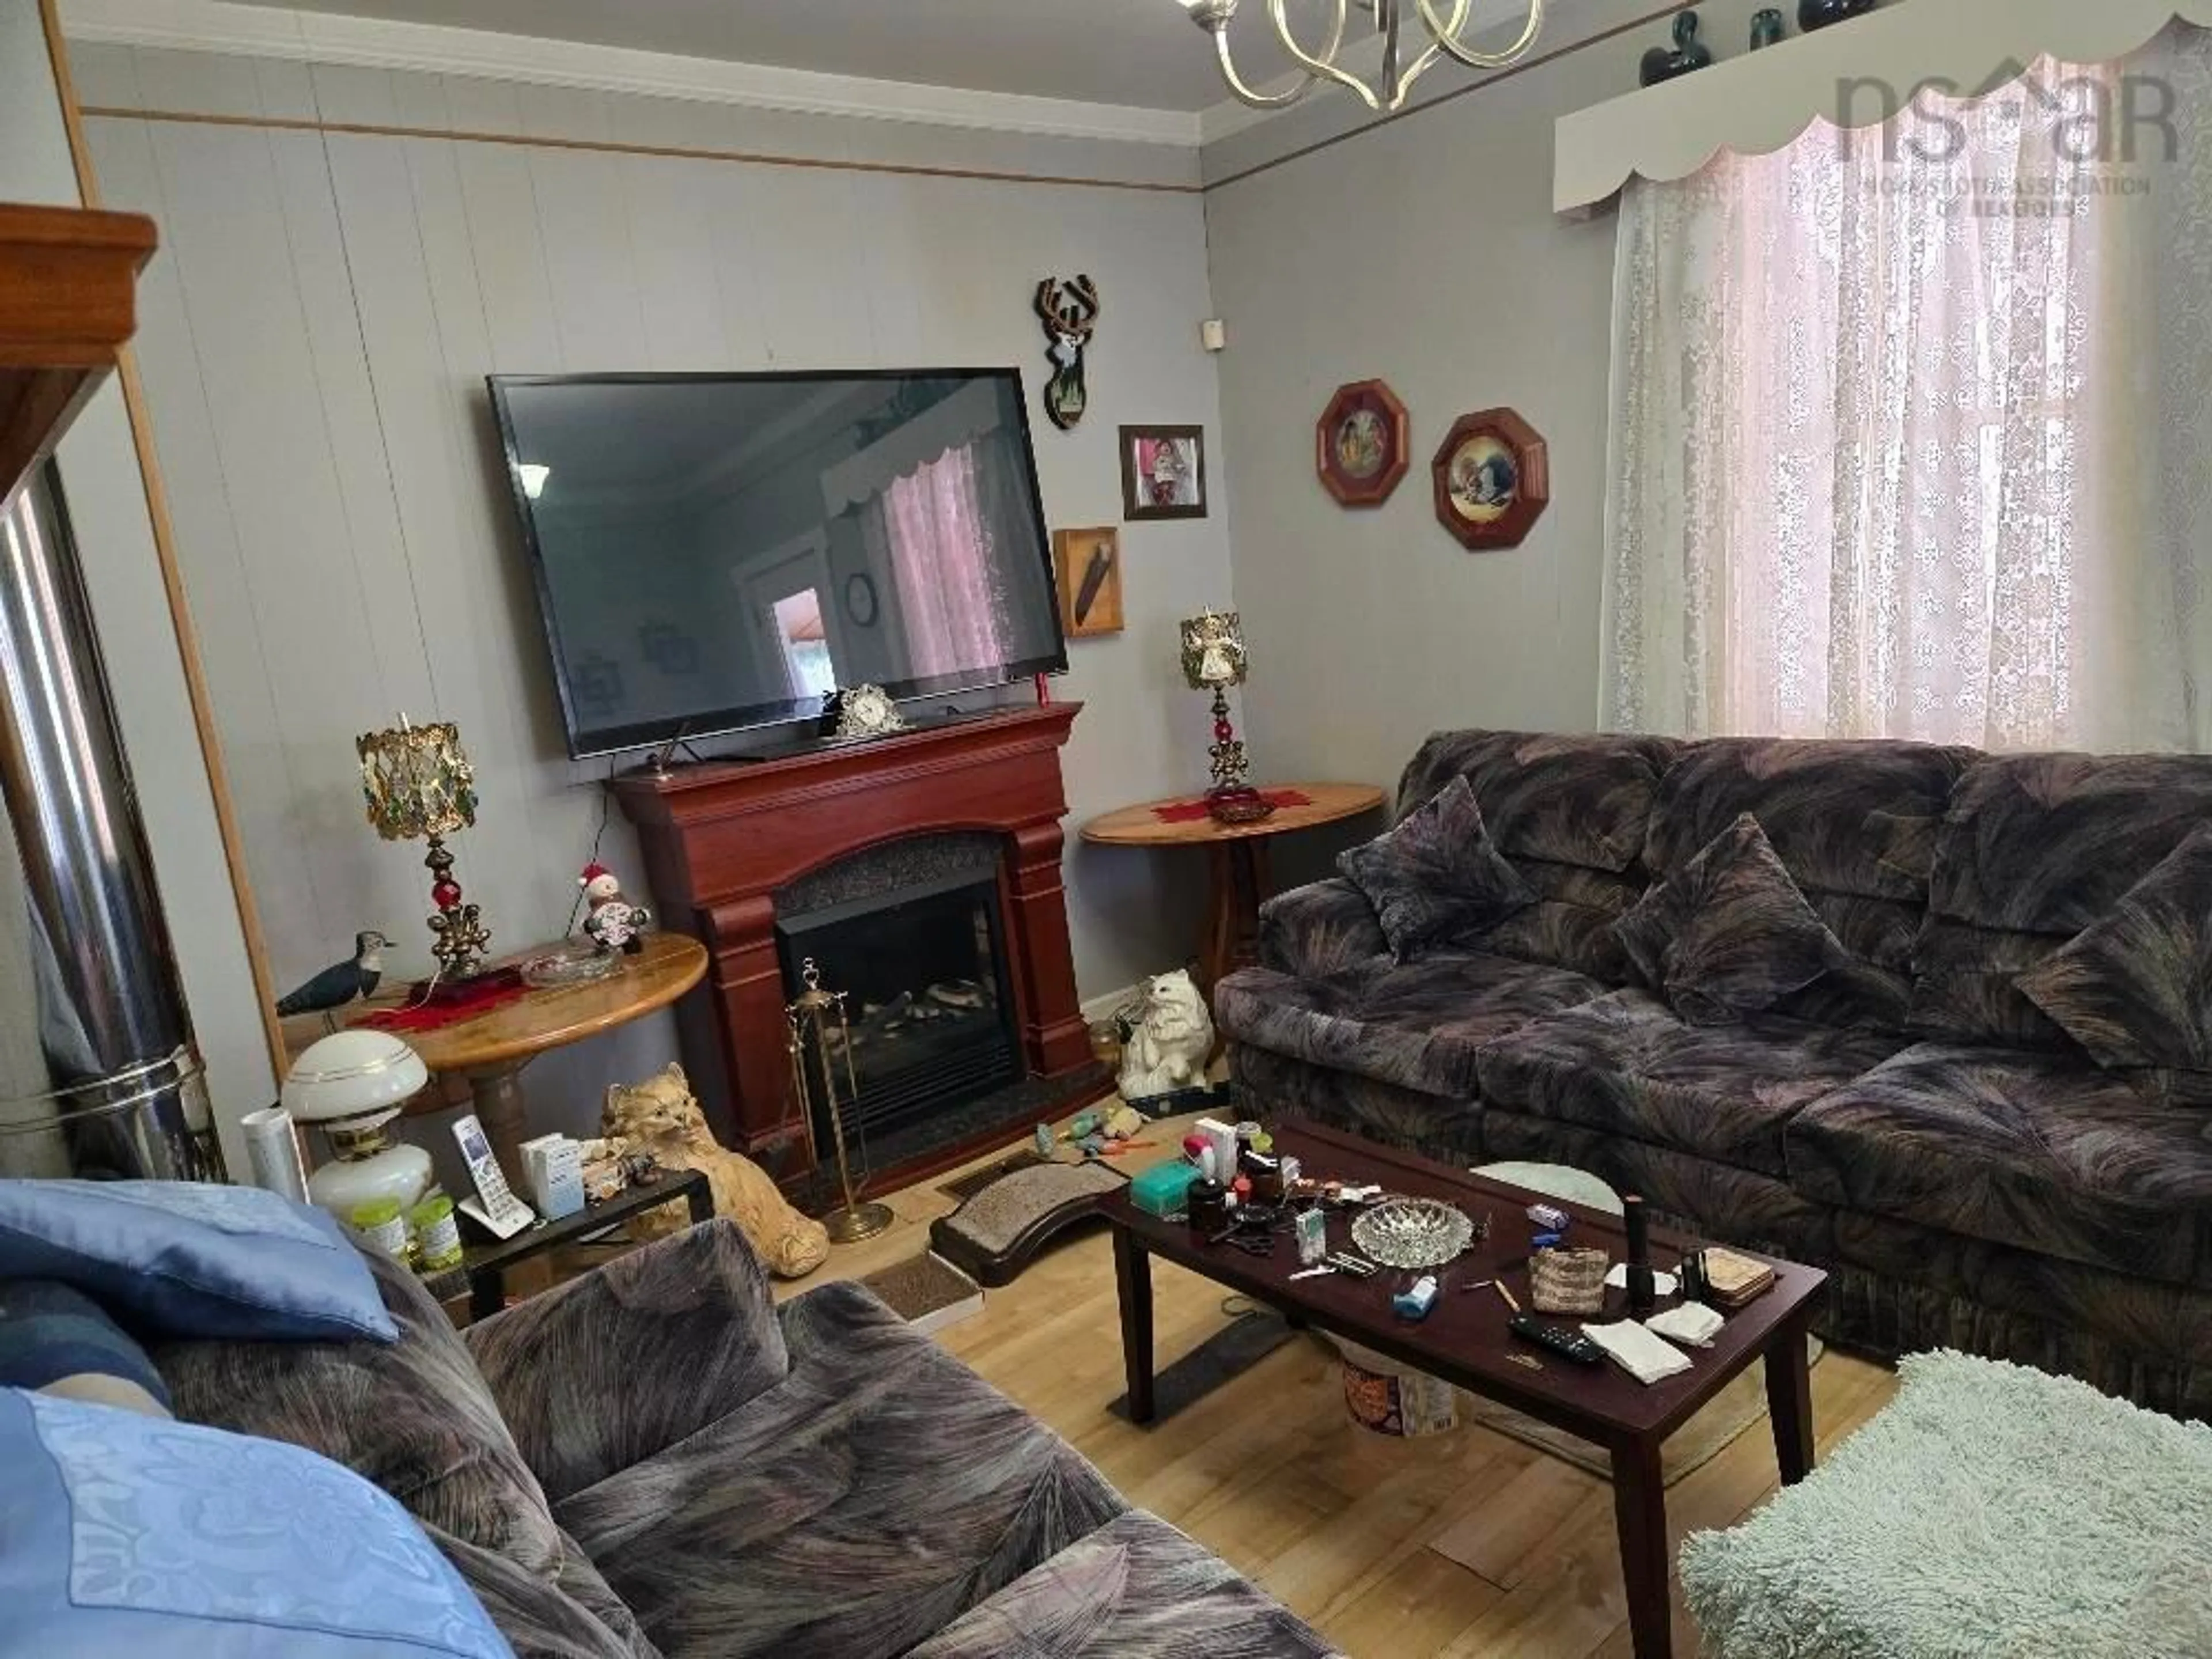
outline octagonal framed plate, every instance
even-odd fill
[[[1406,407],[1383,380],[1371,380],[1340,386],[1316,423],[1316,468],[1321,482],[1339,503],[1347,507],[1376,507],[1389,499],[1410,466],[1410,421]]]
[[[1431,462],[1436,511],[1439,522],[1468,550],[1488,550],[1518,547],[1542,515],[1550,500],[1547,445],[1542,436],[1514,410],[1501,408],[1462,416],[1453,426]]]

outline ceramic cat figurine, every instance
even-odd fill
[[[787,1202],[774,1181],[751,1160],[720,1146],[714,1139],[680,1065],[671,1064],[661,1073],[637,1085],[610,1086],[603,1105],[602,1132],[625,1151],[649,1152],[664,1169],[705,1171],[710,1181],[716,1214],[735,1220],[769,1271],[783,1278],[801,1278],[823,1263],[829,1253],[829,1238],[822,1224],[801,1213]],[[647,1239],[669,1236],[688,1225],[683,1210],[672,1203],[641,1212],[627,1224],[633,1237]]]
[[[1125,1100],[1140,1100],[1204,1085],[1215,1032],[1204,1000],[1188,971],[1179,970],[1148,981],[1144,998],[1142,1019],[1126,1045],[1118,1083]]]

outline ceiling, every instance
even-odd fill
[[[1193,112],[1219,102],[1225,95],[1209,45],[1177,0],[248,0],[249,3],[497,32],[879,79]],[[1242,69],[1250,78],[1267,79],[1289,68],[1279,48],[1268,52],[1263,6],[1255,4],[1233,31]],[[1292,18],[1318,19],[1325,0],[1290,0]]]

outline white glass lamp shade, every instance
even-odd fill
[[[408,1044],[387,1032],[350,1029],[319,1040],[297,1058],[282,1085],[281,1102],[296,1121],[322,1125],[376,1117],[380,1122],[397,1114],[404,1103],[427,1086],[430,1077],[423,1060]]]
[[[356,1030],[337,1033],[313,1044],[297,1059],[282,1086],[281,1102],[296,1120],[321,1126],[338,1155],[320,1164],[307,1182],[310,1200],[346,1222],[364,1204],[384,1197],[397,1200],[403,1211],[417,1202],[432,1182],[430,1154],[417,1146],[390,1144],[376,1130],[398,1115],[405,1102],[428,1084],[428,1072],[422,1060],[409,1045],[388,1033]]]

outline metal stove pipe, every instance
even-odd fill
[[[0,513],[0,788],[21,866],[24,918],[0,915],[0,1174],[219,1180],[222,1173],[203,1077],[112,702],[58,472],[51,459],[28,477]]]

